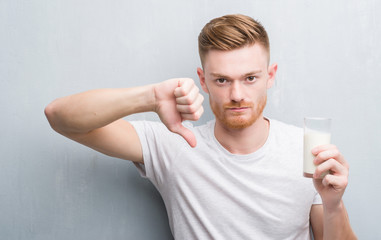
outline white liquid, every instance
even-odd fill
[[[322,132],[306,129],[304,135],[304,154],[303,169],[304,173],[311,174],[315,173],[316,166],[313,162],[313,161],[315,157],[311,152],[312,149],[317,146],[322,145],[329,144],[330,142],[331,135],[330,133]]]

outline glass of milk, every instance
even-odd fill
[[[315,173],[316,166],[313,162],[315,156],[310,151],[315,147],[321,145],[329,144],[331,137],[331,118],[317,118],[305,117],[304,120],[304,149],[303,172],[303,176],[306,177],[312,178],[314,171]]]

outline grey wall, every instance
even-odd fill
[[[130,162],[104,156],[64,138],[51,130],[43,114],[44,106],[57,97],[96,88],[113,87],[128,87],[156,82],[174,77],[190,77],[197,79],[196,68],[199,64],[197,52],[197,35],[204,24],[212,18],[229,13],[243,13],[260,20],[269,31],[273,61],[279,64],[276,84],[269,94],[267,116],[300,126],[305,115],[333,117],[333,141],[341,150],[350,164],[350,182],[344,197],[352,225],[360,239],[381,239],[379,202],[381,183],[378,173],[381,163],[378,151],[381,146],[380,114],[381,70],[381,3],[375,0],[307,1],[303,0],[283,1],[211,1],[195,0],[191,1],[89,0],[78,1],[70,0],[0,0],[0,106],[1,110],[0,161],[0,239],[171,239],[167,218],[160,196],[147,180],[141,179]],[[153,114],[139,114],[128,119],[157,119]],[[212,118],[209,109],[198,124]]]

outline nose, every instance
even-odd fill
[[[244,100],[243,91],[241,84],[239,81],[235,81],[231,83],[230,95],[231,95],[230,97],[232,101],[236,102],[240,102]]]

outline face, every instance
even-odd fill
[[[204,70],[198,68],[198,73],[201,85],[204,91],[209,94],[210,105],[218,123],[227,128],[232,129],[242,129],[250,126],[263,116],[263,110],[266,104],[267,94],[267,89],[272,86],[277,68],[276,63],[268,67],[268,53],[261,45],[256,44],[231,51],[226,51],[212,50],[207,53],[204,60]]]

